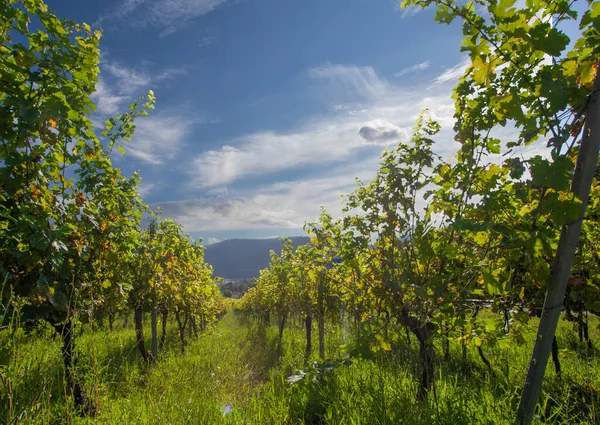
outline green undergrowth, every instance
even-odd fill
[[[475,350],[469,350],[467,361],[461,361],[461,347],[452,344],[450,360],[444,361],[441,346],[437,347],[435,388],[426,401],[415,401],[418,356],[416,339],[408,347],[405,340],[390,352],[381,352],[369,358],[354,358],[347,360],[343,348],[352,339],[337,326],[328,325],[326,342],[328,362],[317,363],[318,343],[315,328],[312,353],[306,357],[303,324],[292,320],[280,346],[276,327],[263,325],[230,312],[215,326],[191,341],[182,356],[175,325],[170,323],[166,345],[156,364],[148,367],[140,362],[132,329],[117,325],[115,331],[86,329],[77,339],[80,377],[97,411],[95,416],[80,417],[65,395],[59,339],[52,337],[51,329],[42,326],[29,334],[0,332],[0,358],[2,381],[1,423],[62,424],[66,423],[135,424],[512,424],[528,362],[537,321],[532,320],[525,335],[526,343],[518,345],[513,339],[493,348],[483,346],[492,367],[491,371],[484,365]],[[600,424],[600,354],[597,349],[600,338],[597,321],[590,322],[590,335],[596,346],[592,350],[579,342],[573,323],[561,321],[558,334],[563,378],[557,379],[550,361],[535,423],[562,424]]]

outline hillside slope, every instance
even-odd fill
[[[272,250],[278,253],[281,251],[281,240],[278,238],[270,239],[230,239],[207,246],[205,252],[205,261],[213,266],[215,275],[227,279],[250,279],[259,276],[259,270],[267,267],[270,262],[269,252]],[[309,237],[291,237],[294,247],[309,243]]]

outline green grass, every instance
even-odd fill
[[[381,353],[371,359],[357,359],[321,375],[315,373],[294,384],[287,383],[286,378],[315,361],[318,350],[315,331],[311,357],[305,358],[304,330],[300,323],[292,323],[285,333],[282,345],[278,346],[276,327],[259,325],[232,312],[227,314],[217,325],[190,342],[184,355],[180,353],[175,325],[170,324],[166,348],[155,365],[148,368],[140,362],[132,329],[86,331],[78,338],[79,370],[87,392],[99,409],[94,417],[79,417],[65,395],[59,338],[52,339],[50,327],[42,327],[30,335],[0,333],[0,361],[3,385],[0,423],[63,424],[67,423],[132,424],[414,424],[511,424],[518,402],[537,321],[532,320],[525,333],[527,343],[519,345],[512,339],[485,351],[494,369],[489,372],[475,352],[469,352],[467,363],[460,361],[460,347],[453,345],[451,360],[444,362],[439,349],[437,354],[435,392],[424,402],[415,402],[418,355],[414,338],[411,347],[401,346],[389,353]],[[557,379],[550,361],[535,423],[564,424],[600,424],[600,354],[597,349],[600,338],[597,320],[590,323],[590,336],[597,346],[591,350],[580,344],[572,323],[560,321],[558,335],[563,373],[562,379]],[[341,358],[344,354],[340,346],[345,343],[340,327],[331,325],[327,329],[327,358]],[[222,413],[226,406],[233,408],[228,415]],[[8,394],[13,407],[9,413]]]

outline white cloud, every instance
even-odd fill
[[[305,222],[318,218],[320,205],[325,206],[335,217],[341,214],[341,194],[348,194],[356,187],[355,176],[367,182],[375,175],[380,159],[381,145],[407,139],[421,109],[429,108],[430,114],[445,127],[436,138],[436,151],[446,159],[450,158],[459,145],[453,139],[453,102],[450,96],[451,83],[445,84],[441,82],[436,96],[424,96],[426,85],[408,88],[388,83],[369,68],[330,66],[311,70],[317,84],[340,87],[346,85],[354,88],[355,94],[365,100],[359,105],[339,104],[336,112],[324,117],[314,117],[305,124],[287,132],[265,131],[246,135],[229,142],[227,146],[202,153],[193,160],[193,167],[189,170],[192,194],[198,190],[204,197],[156,204],[152,208],[162,208],[164,216],[170,217],[183,224],[187,232],[204,232],[245,230],[300,229]],[[286,170],[300,169],[309,164],[318,168],[317,174],[304,178],[241,188],[228,184],[248,177]],[[151,162],[167,157],[169,153],[154,153],[153,149],[166,143],[149,142],[151,154],[144,150],[137,154]],[[147,133],[154,134],[157,130],[150,128]],[[369,96],[378,91],[381,96]],[[167,128],[172,128],[174,123],[168,123]],[[355,160],[358,151],[361,160]]]
[[[246,135],[231,141],[221,148],[204,152],[195,158],[189,170],[191,188],[213,189],[224,186],[248,176],[265,174],[319,164],[338,164],[348,160],[359,151],[362,156],[379,155],[381,146],[408,139],[421,109],[429,108],[432,116],[445,126],[452,127],[454,111],[449,89],[435,97],[424,97],[422,87],[406,88],[392,85],[379,77],[372,68],[361,68],[335,65],[313,69],[309,72],[320,79],[327,78],[326,85],[350,84],[365,101],[360,108],[336,106],[338,114],[314,118],[306,124],[288,132],[265,131]],[[451,136],[439,146],[441,151],[450,152],[455,146]],[[370,96],[377,91],[380,96]]]
[[[116,84],[120,92],[126,94],[130,94],[138,92],[142,88],[149,86],[152,80],[149,74],[145,71],[127,67],[115,62],[105,61],[101,68],[106,71],[116,78],[117,82]]]
[[[143,68],[128,67],[118,62],[104,59],[101,66],[101,70],[112,76],[115,82],[114,84],[118,89],[119,93],[123,95],[138,95],[142,93],[144,89],[148,89],[152,86],[168,80],[172,80],[178,75],[182,75],[186,74],[186,69],[181,69],[169,68],[154,74]]]
[[[428,108],[432,117],[442,123],[443,129],[435,138],[436,142],[434,149],[446,160],[451,160],[459,145],[453,138],[453,103],[450,94],[453,83],[451,79],[441,79],[435,96],[425,96],[427,85],[407,88],[388,83],[373,72],[354,72],[353,67],[333,67],[314,71],[317,82],[337,85],[341,82],[367,80],[382,88],[382,96],[369,98],[357,108],[353,105],[337,104],[336,111],[328,116],[314,118],[306,124],[288,132],[265,131],[244,136],[230,142],[228,146],[206,152],[195,158],[194,169],[190,170],[192,183],[191,193],[200,188],[201,198],[160,203],[151,206],[162,208],[164,216],[171,217],[184,226],[187,232],[205,232],[251,230],[262,230],[274,234],[282,229],[300,229],[305,222],[318,218],[321,204],[337,218],[342,212],[341,194],[347,194],[356,188],[355,177],[367,182],[374,176],[379,164],[381,145],[410,137],[410,131],[421,109]],[[317,167],[310,177],[298,178],[289,173],[295,180],[240,187],[224,185],[255,175],[304,167],[307,163]],[[505,141],[514,136],[513,128],[499,128],[495,135]],[[372,84],[361,84],[354,84],[358,92],[370,93]],[[488,161],[500,161],[506,158],[489,156]],[[531,150],[514,154],[530,154],[538,150]],[[419,200],[419,209],[426,204]],[[356,160],[356,152],[360,152],[360,159]]]
[[[409,6],[402,9],[401,19],[402,18],[408,18],[416,15],[422,11],[423,9],[419,6]]]
[[[117,5],[112,5],[110,11],[105,13],[99,17],[95,24],[100,25],[108,23],[122,23],[125,19],[131,26],[140,27],[153,27],[159,29],[159,36],[165,36],[174,32],[178,29],[191,23],[193,20],[209,13],[228,0],[126,0]]]
[[[286,219],[281,218],[277,219],[277,212],[263,210],[260,204],[255,199],[233,198],[201,198],[203,199],[166,202],[151,205],[152,208],[160,208],[163,217],[169,217],[182,224],[187,232],[252,229],[275,227],[296,227],[293,223]],[[280,216],[287,213],[279,212]]]
[[[382,79],[379,76],[372,67],[360,67],[351,65],[329,64],[324,66],[312,68],[308,71],[308,75],[316,79],[323,79],[328,81],[332,88],[338,92],[345,93],[349,92],[362,99],[366,100],[381,96],[388,92],[390,88],[388,84]]]
[[[199,40],[198,45],[200,47],[207,47],[211,45],[216,41],[216,37],[209,35],[210,36],[205,36]]]
[[[441,96],[434,97],[424,97],[420,103],[421,109],[427,108],[432,119],[439,122],[441,126],[449,129],[453,127],[454,123],[454,102],[449,97]]]
[[[134,100],[137,95],[142,94],[151,87],[185,72],[179,69],[166,69],[153,75],[144,69],[127,67],[115,61],[104,60],[101,68],[106,74],[98,80],[95,92],[90,96],[96,105],[96,115],[92,116],[95,127],[103,127],[103,120],[110,116],[115,116],[124,110],[126,104]],[[130,143],[125,146],[128,155],[132,156],[143,162],[156,165],[162,164],[166,161],[174,158],[179,152],[191,126],[199,121],[197,117],[190,119],[186,114],[164,111],[162,113],[152,112],[150,117],[136,119],[135,135]],[[147,184],[140,187],[143,197],[156,188],[153,184]],[[112,85],[107,84],[107,76],[112,81]]]
[[[142,198],[145,197],[157,189],[158,185],[153,183],[141,183],[139,186],[139,192]]]
[[[361,137],[370,142],[375,142],[406,141],[410,136],[411,132],[409,128],[402,128],[392,124],[387,121],[380,119],[376,119],[365,123],[360,127],[358,133]]]
[[[380,159],[381,145],[408,139],[420,110],[428,107],[431,115],[445,127],[437,138],[436,151],[448,160],[458,147],[451,130],[454,110],[450,94],[451,84],[441,85],[438,96],[424,96],[424,86],[407,88],[391,84],[380,78],[371,68],[329,66],[310,70],[318,84],[352,87],[357,95],[366,100],[360,105],[335,104],[334,113],[325,117],[315,117],[306,124],[286,133],[267,131],[247,135],[231,141],[227,146],[201,154],[195,160],[191,172],[192,191],[200,187],[205,194],[207,189],[216,194],[211,197],[160,204],[165,214],[182,223],[188,232],[235,230],[299,229],[307,221],[318,218],[320,205],[325,206],[335,217],[341,214],[341,194],[347,194],[356,188],[355,177],[367,182],[375,175]],[[300,169],[308,164],[319,167],[318,176],[297,179],[291,182],[280,182],[240,189],[226,185],[253,175],[260,175],[276,171]],[[354,160],[356,152],[360,152],[360,160]],[[378,91],[381,96],[369,96]]]
[[[394,74],[395,77],[399,77],[412,73],[425,70],[429,68],[430,66],[429,61],[424,61],[426,62],[419,63],[407,68],[405,68],[399,71]]]
[[[125,146],[128,154],[144,162],[155,165],[165,164],[165,161],[173,159],[180,151],[194,121],[184,116],[153,113],[151,117],[144,118],[136,121],[136,126],[135,135],[130,143]]]
[[[446,70],[440,75],[434,79],[433,84],[435,85],[450,82],[456,80],[463,75],[468,67],[470,66],[471,62],[469,57],[464,57],[459,64],[453,67]]]
[[[273,131],[251,134],[233,142],[238,146],[226,145],[217,150],[213,150],[203,153],[194,160],[193,167],[190,171],[193,177],[192,184],[197,187],[211,187],[230,183],[244,176],[266,173],[311,164],[323,162],[335,162],[346,158],[354,150],[365,145],[357,136],[356,129],[352,124],[332,123],[328,124],[318,121],[309,126],[290,133],[277,133]]]
[[[198,43],[199,48],[200,47],[207,47],[211,45],[216,41],[216,37],[213,33],[213,31],[209,28],[208,27],[205,31],[205,35],[201,37]]]
[[[122,19],[128,15],[136,9],[142,4],[148,0],[124,0],[118,2],[118,5],[113,3],[110,8],[110,11],[103,14],[98,18],[94,24],[94,26],[100,26],[107,22],[114,21]]]
[[[96,105],[96,109],[97,113],[104,116],[118,114],[121,105],[127,98],[114,93],[105,83],[102,78],[96,83],[96,91],[90,96]]]
[[[318,218],[321,204],[337,216],[341,213],[341,202],[340,195],[349,193],[355,186],[355,177],[368,179],[377,167],[380,155],[373,155],[356,164],[335,168],[327,176],[303,179],[291,182],[280,182],[258,187],[248,190],[230,191],[227,197],[220,196],[161,203],[151,205],[152,209],[161,208],[163,216],[172,218],[183,225],[187,232],[192,232],[284,228],[294,229],[301,228],[305,222]]]
[[[101,68],[102,71],[95,88],[95,92],[90,96],[96,105],[96,112],[98,116],[94,118],[94,122],[102,126],[101,122],[106,118],[110,116],[114,116],[123,111],[124,104],[132,101],[134,97],[142,94],[153,86],[165,81],[172,79],[177,75],[184,74],[186,71],[182,69],[166,69],[154,75],[143,69],[127,67],[117,62],[107,59],[103,57]]]

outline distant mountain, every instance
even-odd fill
[[[279,254],[281,251],[281,242],[280,238],[274,238],[270,239],[233,239],[227,240],[206,246],[205,251],[205,261],[213,266],[215,275],[227,279],[250,279],[259,276],[259,270],[267,267],[270,262],[269,252],[272,250]],[[294,248],[309,243],[309,237],[291,237]]]

